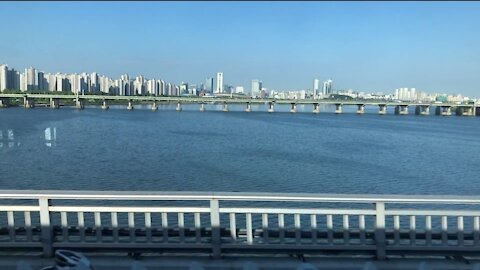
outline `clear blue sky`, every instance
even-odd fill
[[[335,89],[350,88],[360,91],[379,91],[390,92],[399,87],[412,87],[429,92],[436,91],[480,96],[480,6],[479,2],[267,2],[23,2],[0,2],[0,61],[18,69],[33,66],[49,72],[97,72],[116,78],[125,73],[135,76],[141,74],[149,78],[160,78],[176,83],[183,81],[198,83],[220,71],[224,72],[225,82],[234,85],[244,85],[248,90],[252,79],[261,79],[268,89],[300,89],[311,88],[313,79],[333,79]]]

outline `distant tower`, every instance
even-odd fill
[[[313,95],[314,99],[318,97],[319,87],[320,82],[319,79],[314,79],[313,86]]]
[[[0,91],[3,91],[7,89],[8,87],[7,82],[8,66],[6,65],[0,65]]]
[[[31,67],[25,70],[26,77],[27,89],[28,90],[32,91],[33,90],[37,90],[37,83],[38,81],[36,68]]]
[[[217,72],[216,83],[216,89],[215,93],[223,93],[224,91],[224,86],[223,73],[219,72],[218,74]]]
[[[205,84],[205,89],[207,93],[213,93],[213,87],[214,85],[213,78],[210,77],[206,79]]]
[[[330,78],[329,80],[325,81],[323,85],[323,90],[322,92],[324,96],[326,96],[333,93],[332,88],[333,82]]]
[[[251,85],[251,96],[254,97],[260,96],[260,93],[262,89],[262,81],[255,79],[256,80],[252,80]]]

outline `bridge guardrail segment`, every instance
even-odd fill
[[[383,258],[393,252],[430,252],[434,254],[441,252],[480,252],[480,202],[477,197],[455,196],[345,195],[225,193],[139,192],[109,192],[15,191],[9,192],[4,190],[0,194],[6,203],[0,206],[0,241],[4,249],[19,249],[24,248],[41,250],[47,255],[52,255],[55,248],[68,248],[84,250],[143,250],[147,249],[162,250],[193,250],[210,253],[217,257],[226,252],[255,252],[259,251],[280,252],[309,252],[330,251],[363,252]],[[36,202],[25,206],[24,199]],[[150,198],[155,199],[147,205],[143,202]],[[96,195],[101,204],[93,201]],[[103,197],[111,198],[106,204]]]

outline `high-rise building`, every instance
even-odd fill
[[[259,97],[262,89],[262,81],[255,79],[256,80],[252,80],[251,85],[251,96],[254,97]]]
[[[37,79],[37,88],[36,90],[44,91],[46,90],[45,88],[45,84],[44,73],[40,71],[37,71],[36,75]]]
[[[25,69],[27,89],[25,89],[29,91],[33,91],[37,90],[38,80],[37,70],[34,68],[32,67]]]
[[[215,93],[219,94],[224,92],[224,84],[223,73],[219,72],[218,74],[217,72],[216,83],[216,89]]]
[[[26,86],[26,77],[24,73],[20,73],[20,79],[19,77],[20,83],[20,91],[24,91],[22,92],[26,91],[27,87]]]
[[[240,94],[244,94],[244,87],[242,86],[236,86],[235,91],[235,93]]]
[[[141,75],[139,76],[137,76],[135,81],[134,82],[134,91],[135,95],[141,95],[145,94],[145,84],[144,86],[145,78]]]
[[[394,99],[405,101],[411,101],[418,100],[420,95],[417,92],[415,88],[410,88],[412,89],[406,88],[398,88],[400,89],[396,89],[395,92]]]
[[[208,93],[213,93],[214,81],[212,77],[208,77],[210,78],[206,78],[205,85],[205,91]]]
[[[188,92],[189,88],[188,83],[182,82],[180,85],[180,95],[186,94],[190,93]]]
[[[323,84],[323,88],[322,92],[323,96],[327,96],[333,93],[333,81],[330,79],[326,81]]]
[[[56,91],[62,92],[67,91],[68,91],[66,85],[66,80],[63,74],[58,74],[58,73],[55,75],[56,79]]]
[[[90,76],[90,91],[96,93],[100,91],[99,82],[98,74],[96,72],[92,72]]]
[[[8,66],[6,65],[0,65],[0,91],[4,91],[4,90],[8,89],[7,81],[8,79]]]
[[[318,98],[319,92],[319,86],[320,82],[319,79],[314,79],[313,86],[313,97],[314,99]]]
[[[20,73],[14,69],[12,69],[7,71],[7,88],[10,89],[19,90],[20,88]]]
[[[159,83],[160,83],[160,87],[159,91],[160,95],[164,95],[163,96],[167,95],[166,88],[166,84],[164,80],[160,80]]]

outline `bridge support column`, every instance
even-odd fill
[[[157,103],[155,100],[152,104],[151,110],[153,111],[157,111],[158,109]]]
[[[274,103],[273,102],[269,102],[269,106],[268,111],[269,113],[273,113],[274,111]]]
[[[451,107],[449,106],[437,106],[436,109],[436,114],[439,115],[446,116],[450,116],[451,114]]]
[[[9,107],[9,99],[7,98],[1,98],[0,101],[0,108],[5,108]]]
[[[84,108],[84,100],[79,98],[75,100],[75,105],[76,103],[75,107],[80,110],[83,110]]]
[[[50,98],[50,108],[54,109],[58,109],[60,107],[59,100],[60,99],[54,98]]]
[[[337,104],[334,105],[336,106],[335,113],[337,114],[341,114],[342,112],[342,104],[337,103]]]
[[[397,105],[395,108],[395,114],[403,115],[407,115],[408,113],[408,105]]]
[[[134,108],[132,101],[133,100],[128,100],[127,110],[133,110]]]
[[[364,114],[365,112],[365,105],[363,104],[357,104],[357,114]]]
[[[24,97],[24,107],[28,109],[30,108],[34,108],[35,107],[34,100],[31,98]]]
[[[201,102],[203,103],[200,103],[200,112],[205,112],[206,108],[205,110],[205,103]]]
[[[457,115],[464,116],[473,116],[475,115],[475,111],[473,105],[472,107],[468,106],[459,106],[456,111]]]
[[[295,103],[291,103],[291,108],[290,112],[292,113],[296,113],[297,109],[297,104]]]
[[[320,107],[318,103],[313,103],[313,113],[317,114],[320,113]]]
[[[418,115],[429,115],[430,112],[429,105],[417,105],[415,109],[415,114]]]
[[[106,100],[104,98],[101,108],[104,110],[108,110],[109,108],[109,107]]]
[[[247,112],[251,112],[252,111],[251,106],[252,105],[248,102],[246,103],[246,107],[245,111]]]
[[[385,104],[379,104],[379,114],[382,115],[386,115],[387,113],[387,105]]]
[[[179,102],[177,102],[176,112],[177,111],[179,112],[182,111],[181,103]]]
[[[223,104],[222,111],[224,112],[228,112],[229,111],[228,107],[228,103],[224,102]]]

